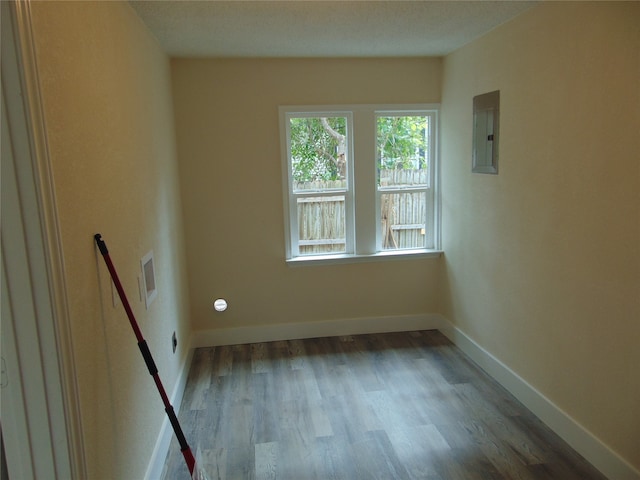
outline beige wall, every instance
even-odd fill
[[[37,56],[59,214],[88,468],[88,479],[142,479],[165,415],[156,387],[142,359],[122,306],[112,307],[109,275],[94,246],[93,235],[98,232],[103,235],[141,328],[149,344],[169,395],[173,389],[181,363],[185,359],[190,331],[186,298],[186,279],[170,85],[170,62],[126,2],[36,2],[32,4]],[[138,297],[137,278],[140,274],[140,258],[153,248],[155,256],[159,295],[148,311]],[[172,354],[170,339],[174,329],[182,343],[176,354]]]
[[[439,258],[359,264],[304,267],[287,267],[285,263],[281,160],[278,105],[294,104],[386,103],[440,102],[441,63],[440,59],[324,59],[206,60],[172,59],[172,69],[176,127],[183,197],[193,328],[200,330],[371,317],[435,313],[437,303],[436,292]],[[219,295],[229,301],[229,309],[221,315],[213,311],[212,302]]]
[[[444,63],[442,115],[443,161],[443,240],[445,253],[442,312],[457,326],[627,460],[640,469],[640,343],[640,95],[639,91],[640,3],[590,3],[556,2],[543,4],[446,58]],[[498,89],[501,95],[500,168],[498,176],[471,174],[472,96]]]

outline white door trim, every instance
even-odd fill
[[[2,202],[3,301],[3,320],[12,323],[3,326],[3,344],[12,342],[6,353],[15,352],[14,365],[6,365],[9,375],[7,387],[2,389],[3,399],[13,385],[21,390],[11,398],[19,400],[28,418],[39,418],[34,410],[42,410],[41,402],[45,403],[45,418],[38,422],[7,421],[13,413],[6,409],[13,404],[2,404],[2,422],[10,476],[14,478],[29,478],[11,475],[10,443],[14,439],[28,439],[28,462],[23,460],[21,469],[30,463],[34,476],[41,478],[86,478],[86,469],[64,271],[62,251],[43,111],[40,94],[31,18],[31,5],[29,1],[2,2],[2,91],[3,113],[3,139],[9,139],[9,146],[3,141],[2,160],[2,173],[11,172],[9,178],[3,178],[3,184],[14,182],[15,195],[12,202]],[[11,425],[26,425],[27,431],[11,437],[7,429]],[[24,262],[9,262],[10,257],[21,253]],[[24,310],[33,314],[18,313],[16,307],[29,304]],[[36,391],[45,392],[40,398],[33,398]],[[12,219],[14,228],[6,228]],[[45,468],[47,476],[40,476]]]

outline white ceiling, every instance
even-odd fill
[[[357,1],[301,0],[276,1],[162,0],[131,0],[130,4],[170,56],[177,57],[358,57],[391,56],[440,56],[445,55],[470,42],[535,5],[537,1],[430,1],[418,0],[410,1],[390,0],[384,1],[362,0]]]

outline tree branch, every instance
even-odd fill
[[[346,137],[333,129],[329,124],[326,117],[321,117],[320,119],[323,127],[329,134],[338,140],[341,145],[343,145],[345,141]]]

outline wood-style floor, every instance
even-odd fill
[[[605,478],[436,330],[273,342],[199,349],[195,352],[178,418],[194,453],[201,450],[201,464],[210,479],[288,479],[292,480],[423,479],[433,480],[478,479],[535,479],[588,480]],[[187,468],[174,437],[164,468],[165,480],[190,479]]]

